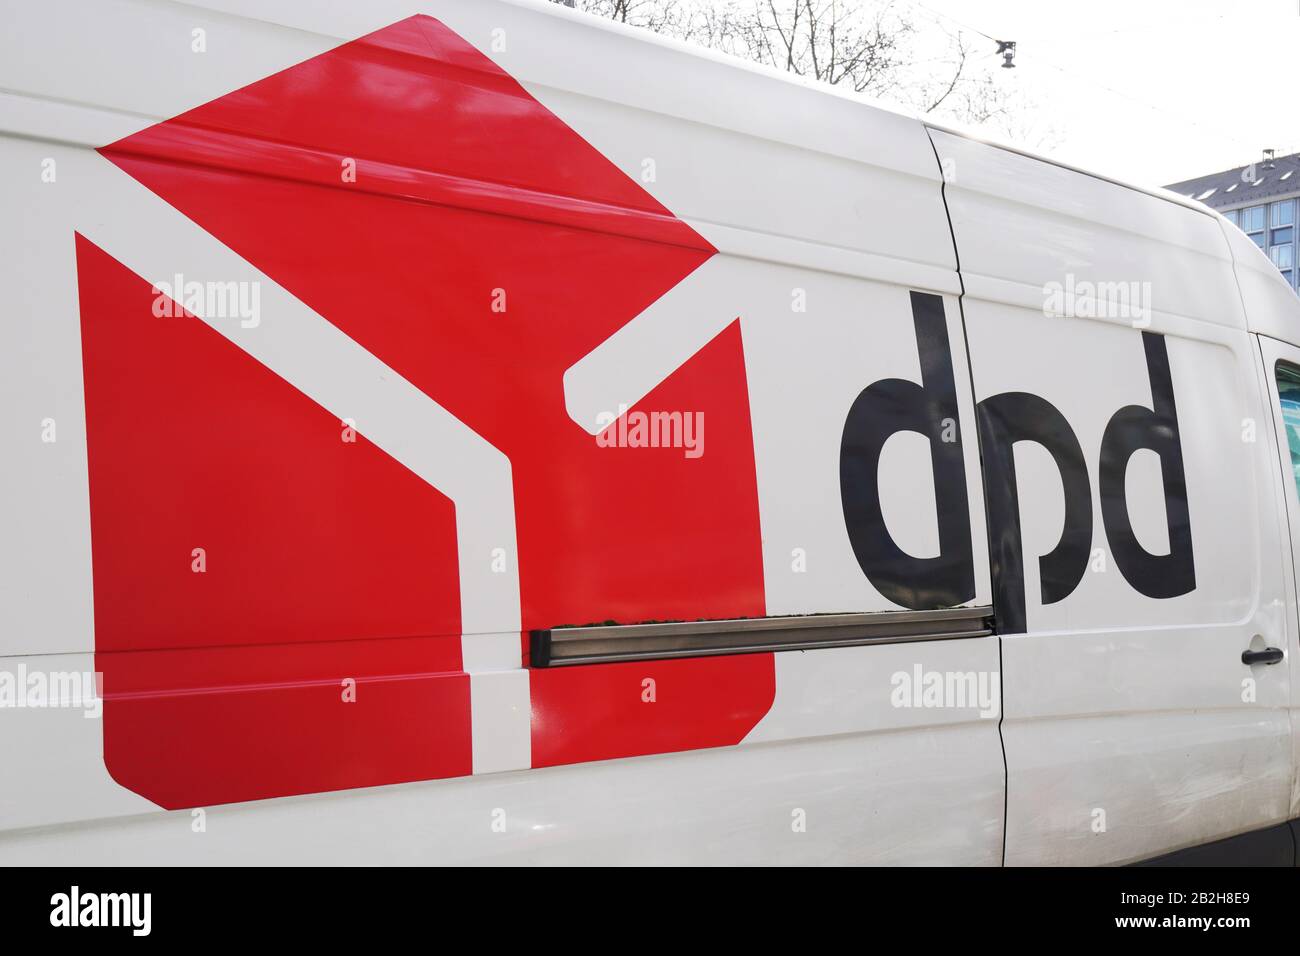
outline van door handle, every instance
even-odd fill
[[[1241,656],[1242,663],[1247,665],[1264,664],[1274,664],[1280,662],[1284,656],[1282,649],[1272,647],[1268,647],[1261,650],[1244,650]]]

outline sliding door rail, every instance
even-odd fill
[[[530,658],[535,668],[624,661],[651,660],[890,643],[985,637],[995,633],[992,607],[963,607],[937,610],[853,613],[623,625],[603,625],[533,630],[530,636]]]

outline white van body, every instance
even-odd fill
[[[0,0],[0,264],[4,465],[0,480],[0,863],[1121,864],[1199,848],[1293,864],[1300,797],[1294,710],[1300,505],[1278,367],[1300,366],[1300,302],[1254,244],[1209,209],[970,138],[814,85],[532,0],[205,0],[195,3]]]

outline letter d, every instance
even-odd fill
[[[862,391],[851,406],[843,430],[840,453],[840,489],[846,527],[857,561],[870,582],[891,602],[915,610],[957,606],[974,598],[975,586],[969,509],[953,369],[942,297],[911,291],[911,304],[923,383],[898,379],[880,380]],[[882,514],[879,483],[879,459],[886,441],[899,431],[913,431],[929,438],[939,532],[939,554],[931,558],[916,558],[902,551],[890,536]]]
[[[1115,564],[1132,587],[1150,598],[1169,598],[1188,593],[1196,587],[1185,473],[1171,375],[1164,337],[1158,333],[1141,332],[1152,396],[1152,409],[1132,405],[1121,408],[1111,417],[1103,436],[1099,466],[1099,485],[1103,522]],[[1144,550],[1133,532],[1126,494],[1126,471],[1131,456],[1139,449],[1153,450],[1160,458],[1166,522],[1170,553],[1156,556]]]

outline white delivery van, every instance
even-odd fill
[[[1204,207],[981,142],[845,95],[538,2],[227,0],[181,3],[0,2],[0,287],[3,291],[0,563],[0,862],[229,863],[307,862],[1105,864],[1164,859],[1293,863],[1300,804],[1294,706],[1300,504],[1300,303],[1253,243]]]

